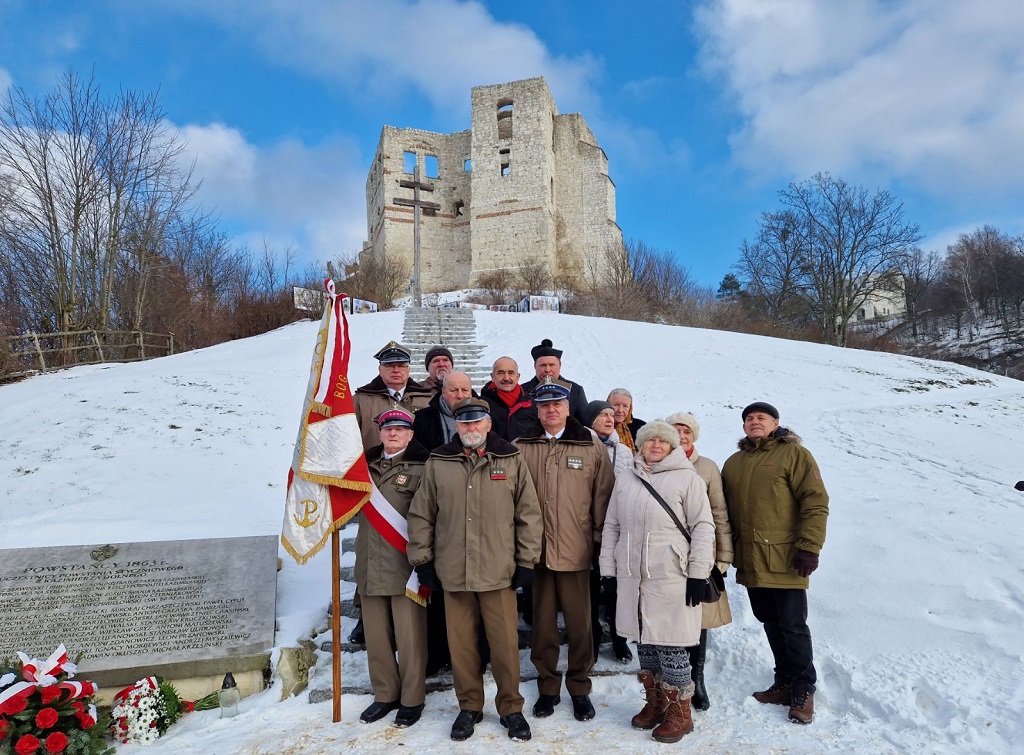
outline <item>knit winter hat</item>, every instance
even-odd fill
[[[436,345],[426,352],[424,365],[426,369],[429,369],[430,364],[433,359],[438,356],[446,356],[454,367],[454,359],[450,350],[442,345]]]
[[[636,438],[636,445],[639,450],[646,441],[655,438],[659,438],[668,443],[673,450],[679,447],[679,437],[678,432],[674,426],[663,420],[654,420],[644,425],[638,432]]]
[[[694,442],[698,440],[700,432],[700,427],[699,423],[693,415],[685,412],[677,412],[666,417],[665,422],[672,425],[685,425],[691,429]]]
[[[591,428],[598,415],[603,411],[613,409],[609,402],[600,400],[596,400],[588,403],[581,413],[583,422],[586,427]]]

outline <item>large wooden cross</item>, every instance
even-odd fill
[[[432,214],[440,209],[440,204],[423,200],[420,195],[421,190],[433,192],[434,188],[433,182],[421,182],[419,162],[415,166],[412,181],[400,180],[400,186],[404,188],[413,188],[414,196],[412,200],[399,197],[393,198],[393,204],[401,206],[411,206],[414,210],[414,255],[413,288],[414,306],[422,307],[422,296],[420,266],[420,222],[421,210]]]

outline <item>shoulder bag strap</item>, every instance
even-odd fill
[[[669,515],[686,539],[688,543],[692,542],[689,534],[678,517],[669,505],[649,482],[638,476],[640,481],[660,504]]]

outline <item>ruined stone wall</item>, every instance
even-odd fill
[[[543,79],[536,78],[499,85],[476,87],[472,90],[473,194],[473,217],[471,233],[474,276],[501,268],[512,269],[538,263],[551,264],[555,250],[553,200],[551,192],[553,119],[557,111]]]
[[[557,116],[555,124],[555,153],[558,164],[556,204],[559,234],[556,271],[559,275],[573,278],[601,276],[606,264],[607,247],[622,244],[622,234],[615,221],[615,187],[608,174],[607,158],[580,113]]]
[[[465,288],[490,271],[544,263],[553,275],[582,276],[585,256],[610,243],[621,243],[621,232],[615,222],[614,185],[608,176],[607,159],[580,114],[560,115],[543,78],[473,88],[471,129],[451,134],[385,126],[366,183],[368,238],[363,254],[387,254],[407,261],[411,272],[413,260],[413,209],[394,205],[394,197],[413,198],[413,189],[400,187],[400,181],[413,179],[411,168],[407,174],[404,153],[415,153],[422,179],[434,183],[434,192],[421,192],[421,198],[442,205],[436,215],[421,214],[421,283],[424,293]],[[427,176],[427,156],[437,157],[437,178]]]
[[[468,208],[471,202],[471,174],[464,168],[470,154],[470,131],[444,134],[414,129],[400,129],[385,125],[367,182],[368,246],[372,253],[383,253],[406,262],[411,274],[414,262],[414,208],[393,204],[394,197],[414,199],[414,189],[400,186],[400,181],[413,181],[413,171],[406,172],[405,153],[413,153],[420,169],[421,182],[433,183],[434,191],[420,191],[420,199],[440,204],[442,208],[433,214],[421,211],[420,230],[422,289],[426,292],[459,288],[468,284],[471,263]],[[437,178],[427,176],[427,156],[437,157]]]

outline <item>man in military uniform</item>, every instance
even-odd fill
[[[361,597],[362,614],[365,627],[368,669],[375,700],[360,716],[361,722],[372,723],[398,708],[394,724],[399,727],[411,726],[418,721],[424,706],[427,627],[427,609],[406,595],[406,586],[412,572],[405,554],[386,540],[361,512],[356,542],[355,581]],[[428,452],[413,439],[412,416],[401,408],[384,411],[378,418],[380,444],[365,452],[372,481],[399,516],[405,517],[414,494],[419,485]]]
[[[460,711],[451,729],[452,740],[461,741],[471,737],[483,714],[483,682],[478,636],[481,623],[491,650],[491,669],[497,686],[496,705],[501,721],[512,740],[523,741],[531,739],[530,727],[522,713],[524,700],[519,691],[520,673],[515,589],[528,583],[540,554],[543,524],[534,486],[521,455],[516,448],[490,431],[489,405],[481,399],[468,398],[453,407],[459,436],[430,453],[419,490],[410,505],[408,557],[423,585],[444,591],[454,682]]]
[[[360,429],[364,449],[368,449],[380,443],[375,419],[386,410],[397,407],[402,408],[411,414],[427,405],[434,393],[410,378],[410,352],[395,341],[391,341],[373,356],[379,361],[379,375],[369,383],[358,388],[353,396],[355,413]]]
[[[568,659],[565,682],[577,721],[588,721],[596,715],[589,697],[592,685],[589,674],[594,662],[594,643],[591,625],[590,572],[614,483],[614,473],[605,447],[595,439],[594,433],[569,416],[570,385],[548,378],[533,391],[539,419],[533,430],[514,441],[533,477],[544,520],[543,545],[533,584],[533,601],[531,659],[538,671],[539,697],[532,712],[539,717],[549,717],[561,700],[562,673],[558,670],[559,650],[558,614],[561,610],[568,637]]]

